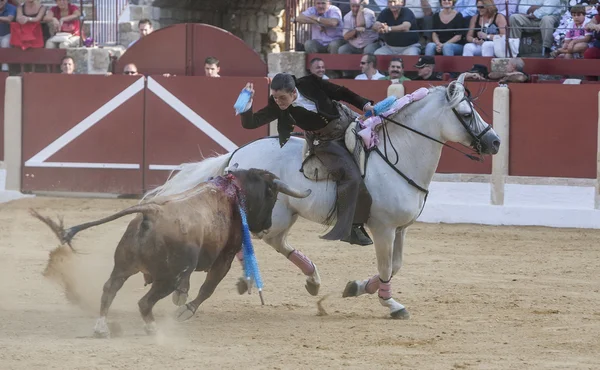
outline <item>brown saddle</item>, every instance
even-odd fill
[[[337,181],[331,177],[329,171],[319,159],[319,158],[310,152],[308,143],[305,141],[303,146],[302,155],[303,161],[301,170],[306,178],[315,181],[332,180]],[[348,127],[345,132],[345,145],[347,149],[352,155],[360,170],[361,176],[365,177],[366,167],[366,153],[363,142],[356,134],[357,121],[353,121]]]

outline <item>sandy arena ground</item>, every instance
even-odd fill
[[[393,321],[374,295],[343,300],[341,293],[348,280],[365,278],[377,272],[373,248],[321,241],[317,236],[324,231],[320,226],[301,221],[291,233],[291,243],[308,255],[319,267],[323,284],[318,298],[305,292],[303,275],[293,265],[260,241],[255,246],[265,285],[266,306],[261,306],[257,294],[239,296],[234,285],[242,270],[237,262],[215,293],[188,322],[178,323],[170,318],[175,308],[169,296],[157,304],[155,311],[160,332],[155,338],[145,335],[136,302],[147,291],[140,273],[129,279],[115,300],[108,318],[121,324],[122,334],[111,339],[93,339],[92,334],[103,284],[112,269],[112,254],[131,216],[81,233],[74,244],[81,252],[72,271],[89,310],[69,304],[60,285],[42,276],[50,252],[58,244],[50,230],[27,214],[30,206],[48,216],[63,215],[68,226],[104,216],[132,204],[134,200],[70,199],[39,197],[0,204],[0,369],[255,369],[311,369],[334,368],[374,369],[392,368],[429,369],[596,369],[600,366],[600,231],[589,230],[459,225],[415,224],[409,230],[403,270],[393,281],[394,296],[412,313],[409,321]],[[191,294],[195,294],[206,274],[194,273]],[[323,304],[328,316],[318,316],[316,301],[328,294]]]

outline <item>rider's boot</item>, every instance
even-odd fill
[[[353,224],[350,235],[347,237],[340,240],[347,242],[354,245],[358,245],[365,246],[373,244],[372,240],[369,236],[363,225],[364,224]]]

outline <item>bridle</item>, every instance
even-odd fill
[[[474,110],[470,91],[465,88],[465,96],[461,100],[452,110],[454,114],[469,135],[472,139],[471,148],[474,149],[477,155],[469,154],[448,144],[390,118],[380,115],[379,116],[384,122],[386,121],[403,128],[458,152],[464,155],[468,158],[476,161],[483,162],[481,139],[491,128],[490,124],[477,136],[473,130],[477,118]],[[371,150],[378,154],[384,161],[389,166],[399,175],[406,180],[409,184],[425,194],[423,206],[417,218],[419,217],[423,210],[429,193],[429,190],[422,187],[396,167],[399,160],[399,155],[389,136],[387,125],[382,124],[383,141],[383,153],[377,145]],[[464,116],[458,113],[456,107],[464,101],[468,101],[471,111],[470,118],[467,122]],[[388,142],[390,147],[394,152],[396,156],[395,162],[390,161],[388,154]],[[449,101],[448,93],[445,100]]]

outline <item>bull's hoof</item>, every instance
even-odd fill
[[[150,322],[152,323],[147,323],[144,325],[144,329],[147,335],[156,335],[157,331],[156,323],[154,322]]]
[[[175,317],[177,321],[182,322],[187,320],[194,316],[195,312],[190,308],[189,304],[188,304],[180,306],[175,313]]]
[[[358,283],[355,281],[352,281],[348,282],[345,288],[342,296],[343,298],[352,297],[356,297],[358,294]]]
[[[404,308],[401,309],[396,311],[395,311],[390,314],[392,319],[404,320],[408,320],[410,317],[410,315],[408,311]]]
[[[307,280],[306,284],[305,285],[306,290],[313,296],[319,295],[318,294],[320,288],[320,284],[315,284],[314,282]]]
[[[246,293],[248,290],[248,286],[247,282],[244,278],[240,277],[238,280],[238,282],[236,284],[238,291],[238,292],[240,295]]]
[[[177,306],[181,306],[187,303],[188,294],[177,290],[175,290],[172,295],[172,297],[173,303]]]

